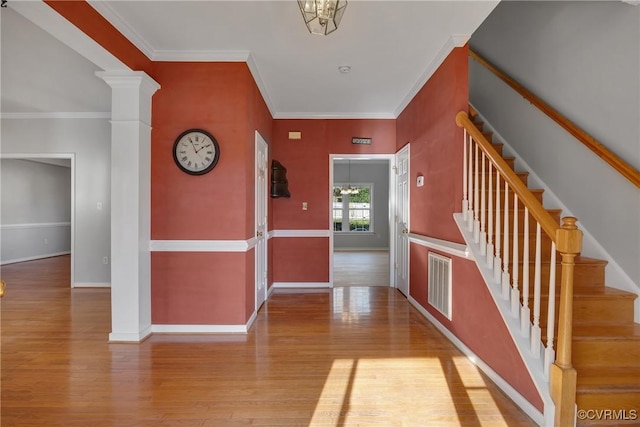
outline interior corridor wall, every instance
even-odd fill
[[[457,112],[468,109],[468,47],[454,49],[397,119],[397,135],[398,147],[410,142],[410,233],[461,244],[464,241],[453,219],[453,213],[461,211],[462,183],[463,130],[454,123]],[[543,403],[516,348],[474,261],[441,253],[445,257],[452,258],[452,319],[448,319],[428,303],[428,254],[435,251],[419,244],[410,243],[410,297],[423,307],[535,407],[542,412]],[[417,187],[414,180],[417,175],[424,175],[424,187]]]

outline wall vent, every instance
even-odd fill
[[[430,252],[428,262],[428,303],[435,308],[450,320],[452,317],[451,309],[452,303],[451,259],[434,253]]]

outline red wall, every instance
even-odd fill
[[[455,123],[455,115],[468,107],[468,53],[466,47],[455,49],[397,119],[397,135],[398,149],[410,141],[410,199],[410,224],[411,232],[454,242],[464,242],[453,219],[453,213],[461,211],[460,202],[462,198],[462,146],[463,132]],[[428,304],[428,248],[414,244],[410,244],[410,295],[539,410],[543,411],[543,403],[526,369],[474,262],[442,254],[452,259],[453,291],[452,321],[448,320]],[[424,186],[419,188],[413,184],[417,175],[424,175]]]
[[[272,158],[277,160],[287,168],[287,178],[291,197],[272,199],[272,218],[271,227],[275,230],[329,230],[330,191],[329,186],[329,154],[393,154],[395,150],[395,120],[339,120],[301,119],[299,120],[274,120],[272,151]],[[271,239],[273,259],[272,260],[273,282],[329,282],[329,238],[278,238]],[[352,137],[363,137],[372,138],[372,145],[355,145],[351,143]],[[298,131],[302,133],[301,140],[289,140],[288,135],[289,131]],[[308,202],[308,210],[302,211],[302,202]]]
[[[153,97],[151,234],[152,240],[245,240],[254,236],[254,194],[255,128],[268,142],[271,132],[271,117],[245,63],[193,63],[159,62],[154,64],[156,78],[163,87]],[[253,312],[255,303],[254,254],[253,250],[245,253],[209,253],[204,256],[198,253],[152,253],[152,323],[198,323],[204,314],[193,307],[201,307],[204,300],[217,305],[206,310],[206,324],[230,324],[245,323]],[[173,164],[172,149],[175,139],[181,132],[190,128],[204,128],[213,134],[220,146],[220,160],[212,172],[201,176],[194,176],[183,173]],[[191,257],[202,261],[190,268],[186,259]],[[167,302],[175,299],[183,302],[177,306]],[[187,295],[181,294],[185,288],[191,290]],[[167,270],[166,264],[173,266],[175,270]],[[171,262],[171,256],[182,262]]]

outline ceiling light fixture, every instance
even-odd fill
[[[351,163],[349,159],[348,161],[348,185],[346,188],[343,186],[340,191],[340,194],[344,195],[356,194],[360,193],[358,188],[351,185]]]
[[[324,35],[328,35],[337,29],[347,6],[347,0],[298,0],[299,7],[302,13],[306,26],[311,34]]]

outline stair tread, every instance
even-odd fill
[[[616,324],[596,323],[592,324],[586,323],[575,323],[572,332],[574,340],[586,341],[611,340],[627,340],[638,341],[640,344],[640,324],[635,323],[629,324]]]
[[[603,298],[614,298],[633,299],[637,298],[637,295],[631,292],[605,286],[601,287],[592,287],[578,288],[574,289],[574,299],[587,299],[592,298],[596,299]],[[547,298],[549,294],[541,294],[542,298]],[[529,298],[534,298],[531,294]]]
[[[608,393],[623,392],[640,392],[640,366],[632,367],[599,366],[597,367],[583,367],[578,370],[577,381],[577,391],[581,393],[600,393],[604,392]]]

